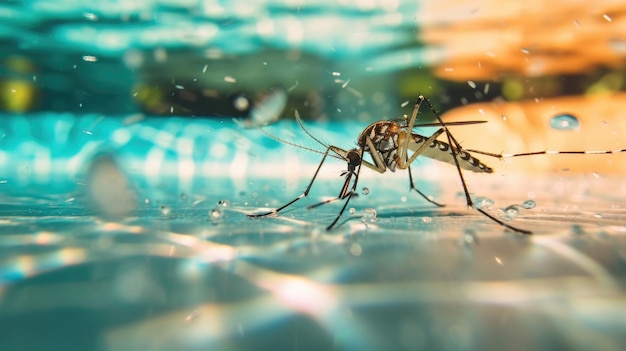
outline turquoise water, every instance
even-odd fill
[[[306,207],[340,194],[345,163],[332,158],[325,164],[311,193],[280,216],[251,219],[245,215],[280,206],[301,194],[315,172],[325,147],[306,135],[293,119],[296,109],[305,119],[307,130],[321,141],[347,149],[354,147],[359,132],[372,121],[410,113],[411,104],[398,97],[395,74],[405,69],[436,64],[446,58],[441,49],[418,42],[420,25],[453,20],[462,13],[452,5],[444,18],[425,16],[418,2],[248,1],[9,1],[0,1],[0,32],[4,113],[0,117],[0,350],[588,350],[620,350],[624,346],[626,246],[622,179],[597,174],[556,176],[503,174],[466,176],[472,195],[496,209],[516,208],[520,213],[503,221],[536,232],[529,238],[508,231],[466,207],[455,168],[419,157],[413,168],[417,188],[448,206],[439,210],[410,190],[406,172],[380,174],[363,170],[357,192],[334,230],[325,231],[341,207],[333,203],[308,211]],[[279,84],[289,96],[283,120],[264,128],[265,133],[311,150],[285,145],[250,125],[266,94]],[[26,100],[31,92],[34,101],[23,111],[7,102]],[[484,160],[498,170],[499,160]]]

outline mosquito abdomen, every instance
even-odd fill
[[[449,144],[438,140],[436,140],[431,143],[427,149],[425,149],[421,155],[433,159],[455,165],[455,162],[452,153],[452,149]],[[454,149],[458,160],[459,166],[463,169],[475,172],[484,173],[492,173],[493,169],[486,165],[466,151]],[[412,134],[414,140],[409,145],[409,150],[415,150],[421,146],[428,138],[425,137],[418,134]]]

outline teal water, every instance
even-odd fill
[[[340,204],[330,204],[311,210],[306,207],[340,194],[345,163],[332,158],[325,164],[311,193],[278,217],[249,219],[246,214],[280,206],[303,192],[325,151],[292,120],[296,109],[304,116],[307,130],[321,141],[347,149],[354,147],[359,132],[373,120],[408,114],[412,105],[399,97],[395,73],[408,68],[433,65],[447,59],[440,48],[424,46],[416,36],[424,22],[453,21],[461,13],[453,5],[443,18],[425,16],[419,2],[247,1],[46,1],[0,0],[0,47],[3,114],[0,119],[0,350],[588,350],[621,350],[626,341],[625,302],[626,242],[622,179],[600,175],[556,176],[502,174],[467,176],[471,193],[495,210],[515,207],[520,212],[506,222],[536,232],[531,238],[513,234],[466,207],[455,168],[419,157],[413,168],[417,188],[448,206],[437,209],[410,190],[406,172],[380,174],[364,170],[355,196],[334,230],[324,229],[338,214]],[[251,124],[263,96],[279,85],[288,95],[283,120],[264,128],[265,133],[312,150],[306,150],[273,140]],[[24,111],[12,104],[33,94],[33,102]],[[499,160],[484,160],[497,169]],[[536,206],[524,208],[530,198]]]

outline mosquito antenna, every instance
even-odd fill
[[[315,149],[300,145],[283,139],[274,135],[273,135],[266,131],[261,127],[257,127],[257,128],[261,133],[274,140],[281,143],[297,148],[322,155],[326,153]],[[344,159],[339,156],[331,155],[330,156],[337,159],[344,160]]]
[[[337,152],[332,148],[328,145],[321,141],[310,133],[305,127],[300,117],[298,110],[295,110],[295,117],[297,122],[301,128],[308,136],[321,145],[330,150],[337,155],[335,156],[331,156],[339,159],[346,160],[342,155]]]

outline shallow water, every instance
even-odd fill
[[[548,174],[516,169],[516,160],[484,159],[497,173],[465,175],[472,197],[503,222],[535,233],[528,237],[507,230],[477,212],[467,208],[455,167],[419,157],[412,166],[417,188],[447,206],[438,209],[410,190],[406,172],[379,174],[364,168],[357,191],[334,230],[325,230],[342,208],[338,203],[305,209],[340,193],[345,162],[328,159],[309,195],[278,216],[251,219],[245,215],[277,207],[300,195],[315,172],[324,150],[291,119],[296,108],[305,119],[316,113],[322,118],[305,122],[308,130],[323,142],[351,149],[359,132],[372,121],[411,112],[404,97],[437,88],[436,81],[402,71],[421,66],[460,81],[479,71],[477,81],[503,69],[515,71],[521,61],[526,74],[561,73],[600,58],[586,54],[553,67],[539,47],[521,41],[512,49],[480,36],[462,37],[468,27],[481,29],[471,35],[494,33],[494,23],[516,23],[517,11],[491,12],[498,4],[455,4],[406,1],[341,3],[320,1],[284,2],[199,1],[93,2],[24,0],[0,2],[0,45],[2,95],[0,121],[0,350],[432,350],[508,349],[513,350],[620,350],[625,342],[626,190],[621,175],[609,175],[613,154],[585,163],[587,172],[575,173],[549,163],[532,169],[561,169]],[[581,9],[575,20],[555,17],[554,9],[546,7],[532,21],[553,20],[555,33],[562,33],[565,23],[586,32],[591,27],[613,33],[606,23],[620,24],[621,7],[598,2],[593,13]],[[315,151],[286,146],[252,127],[260,98],[278,84],[288,95],[286,119],[262,130]],[[594,120],[615,132],[602,141],[619,141],[618,114],[604,109],[599,117],[576,109],[580,127],[557,131],[559,137],[583,138]],[[477,136],[487,140],[509,139],[497,126],[518,126],[520,113],[492,114],[481,106],[470,119],[490,121]],[[488,84],[471,81],[469,95],[439,98],[443,102],[489,99]],[[528,113],[549,120],[556,115],[550,100],[530,107],[550,113]],[[478,64],[474,62],[465,42],[480,48]],[[608,43],[594,35],[594,54]],[[604,61],[618,60],[624,54],[617,50]],[[441,35],[458,24],[458,36]],[[505,143],[499,142],[486,150],[500,152]],[[532,111],[509,103],[505,110]],[[542,134],[536,124],[532,136]]]

